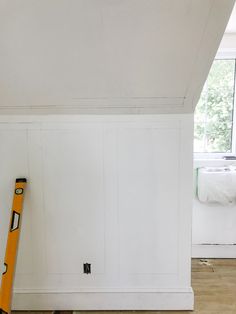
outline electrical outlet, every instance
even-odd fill
[[[91,264],[87,263],[84,263],[83,266],[83,272],[86,274],[90,274],[91,272]]]

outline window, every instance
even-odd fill
[[[236,59],[219,59],[214,61],[205,84],[199,101],[196,107],[194,121],[195,119],[194,136],[194,151],[197,153],[234,153],[234,130],[234,106],[235,84],[235,75]]]

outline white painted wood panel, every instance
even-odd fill
[[[182,191],[191,185],[191,167],[192,115],[163,115],[161,116],[116,116],[53,117],[40,117],[41,123],[34,117],[14,118],[16,122],[4,123],[4,117],[0,119],[0,139],[4,150],[1,169],[3,180],[1,184],[2,194],[1,223],[7,231],[9,219],[6,213],[11,205],[12,188],[16,176],[26,176],[28,180],[24,210],[22,230],[15,284],[14,309],[61,309],[65,307],[67,296],[73,299],[66,308],[71,309],[131,309],[192,308],[192,293],[190,281],[191,213],[191,193],[183,196]],[[91,263],[92,274],[83,274],[83,266],[86,262]],[[163,302],[168,295],[172,301],[167,307]],[[155,295],[155,301],[150,302],[150,298]],[[1,248],[4,241],[1,237]],[[16,159],[15,167],[11,167]],[[144,303],[139,303],[140,297]]]
[[[3,260],[2,260],[5,250],[5,245],[7,237],[8,228],[10,223],[10,212],[12,203],[15,181],[15,177],[29,176],[28,159],[28,133],[26,129],[20,130],[17,127],[10,130],[1,130],[0,135],[0,140],[1,146],[0,153],[1,157],[0,170],[1,175],[0,194],[0,199],[1,217],[0,221],[1,239],[1,248],[0,252],[1,256],[1,270],[3,270]],[[20,250],[25,253],[19,256],[18,265],[19,273],[24,274],[28,274],[32,273],[32,257],[30,252],[32,248],[31,235],[31,214],[29,207],[30,200],[28,196],[26,199],[27,208],[24,214],[24,219],[22,225],[23,230],[21,236]],[[8,189],[12,186],[11,190]]]
[[[119,175],[118,181],[119,199],[120,239],[122,272],[133,274],[176,273],[178,264],[177,246],[178,240],[178,233],[177,236],[170,232],[173,228],[173,223],[178,217],[178,189],[179,165],[178,160],[171,161],[172,154],[178,153],[179,137],[178,129],[167,130],[147,128],[139,129],[125,129],[120,131],[118,147]],[[170,193],[172,196],[171,200],[169,197]]]
[[[46,227],[47,241],[45,244],[47,248],[48,273],[77,273],[81,274],[83,271],[83,263],[92,263],[92,272],[95,274],[100,273],[104,273],[104,234],[105,230],[104,225],[104,215],[103,156],[102,129],[95,126],[91,128],[81,127],[77,130],[65,130],[43,131],[43,167],[44,177],[43,186],[45,186],[44,193],[44,206],[46,214]]]

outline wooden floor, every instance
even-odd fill
[[[236,314],[236,259],[192,259],[192,286],[194,290],[195,298],[195,311],[153,311],[148,313],[155,314],[169,314],[173,313],[180,314],[194,313],[199,314]],[[103,312],[89,312],[77,311],[76,314],[102,314]],[[121,314],[121,311],[114,311],[112,312],[104,312],[107,314]],[[25,312],[14,312],[18,314],[25,314]],[[52,314],[52,312],[44,312],[44,314]],[[71,312],[60,312],[64,314],[68,314]],[[134,313],[136,311],[131,311],[130,313]],[[143,314],[146,312],[138,312]],[[26,312],[32,314],[33,312]],[[38,314],[40,312],[34,312]],[[125,314],[129,313],[128,311]]]
[[[236,259],[210,259],[204,260],[192,259],[192,286],[194,291],[195,299],[195,310],[188,313],[209,314],[236,314]]]

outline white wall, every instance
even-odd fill
[[[192,239],[193,243],[192,254],[193,257],[232,258],[236,258],[236,205],[225,206],[218,204],[206,204],[199,202],[199,201],[195,193],[194,197],[193,208],[193,215],[192,220],[193,224],[192,231]],[[194,169],[201,167],[211,166],[216,167],[220,166],[235,165],[236,161],[226,161],[221,159],[209,160],[194,160]]]
[[[12,117],[16,122],[9,122],[9,117],[1,118],[0,126],[1,158],[0,170],[1,176],[0,194],[1,214],[0,230],[2,235],[6,235],[7,231],[14,179],[19,176],[26,176],[28,180],[15,285],[14,309],[104,309],[190,309],[194,305],[190,279],[191,222],[192,115],[163,115],[157,116],[60,117],[33,117]],[[83,266],[85,262],[92,263],[92,275],[83,275]],[[1,248],[4,240],[1,236]]]

